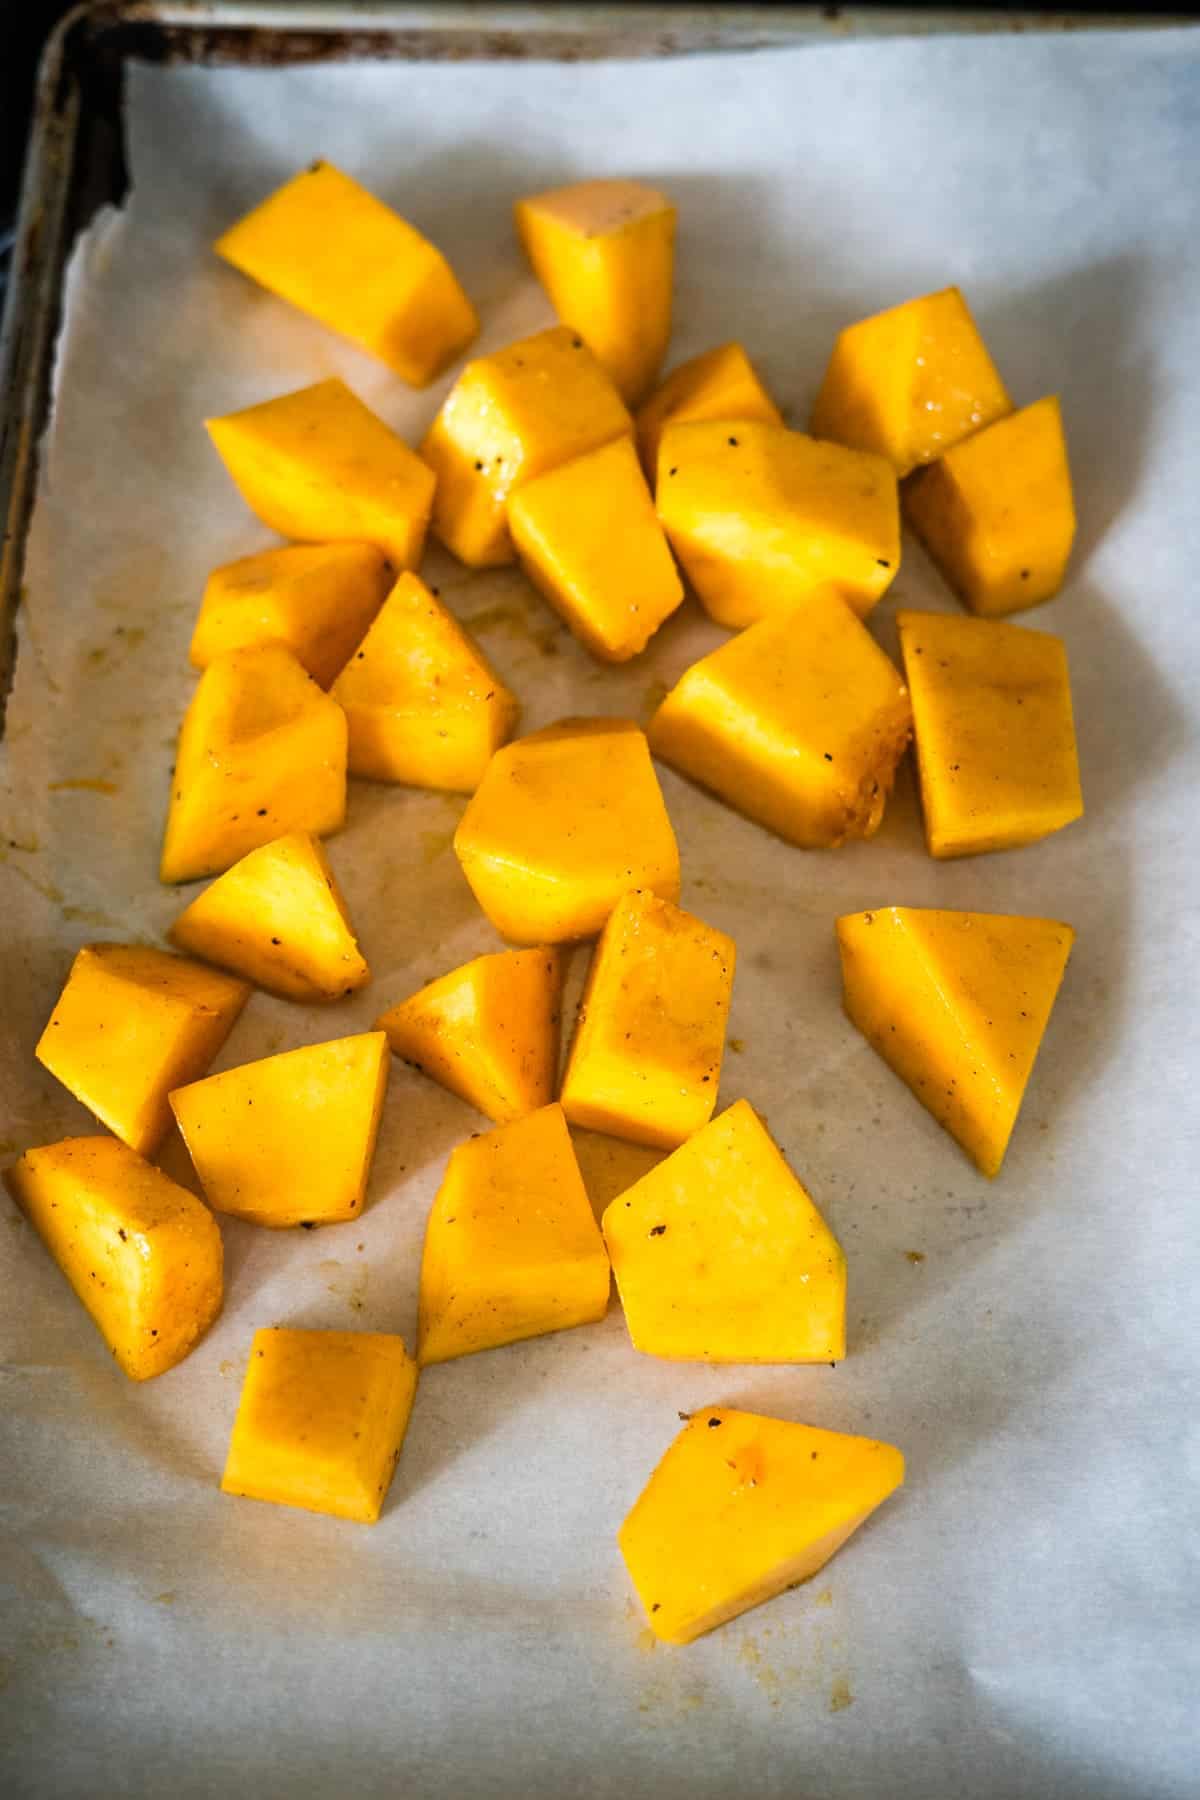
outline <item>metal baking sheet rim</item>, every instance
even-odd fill
[[[48,412],[63,279],[71,232],[87,223],[87,212],[77,206],[77,148],[87,114],[86,76],[106,59],[120,67],[126,59],[271,64],[378,57],[410,60],[641,57],[854,40],[866,36],[1170,26],[1185,18],[1180,14],[1002,13],[984,9],[913,11],[835,6],[774,6],[340,5],[238,0],[98,0],[67,13],[48,41],[41,61],[20,196],[15,240],[0,333],[0,735],[12,676],[26,539],[36,488],[38,446]]]

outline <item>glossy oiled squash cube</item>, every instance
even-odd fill
[[[620,1548],[654,1634],[665,1642],[684,1644],[815,1575],[864,1521],[904,1480],[902,1453],[888,1444],[719,1406],[694,1412],[663,1457],[617,1535]]]
[[[518,703],[491,667],[479,646],[417,576],[403,573],[359,646],[330,690],[347,715],[349,771],[355,776],[447,791],[473,792],[495,750],[509,738],[519,715]]]
[[[607,661],[625,661],[641,651],[655,631],[683,600],[683,587],[630,439],[623,436],[528,483],[510,501],[509,524],[523,569],[585,646]]]
[[[954,615],[902,611],[897,615],[901,648],[911,696],[925,830],[930,855],[946,858],[1017,847],[1037,840],[1081,817],[1083,810],[1066,653],[1061,639],[1019,627]]]
[[[143,945],[96,944],[81,948],[35,1052],[39,1061],[116,1136],[143,1157],[155,1154],[171,1125],[170,1090],[203,1074],[221,1049],[250,994],[246,983],[187,959]]]
[[[417,1381],[417,1369],[399,1336],[383,1333],[304,1330],[275,1327],[255,1332],[221,1486],[224,1492],[366,1523],[377,1521],[404,1441]]]
[[[215,569],[209,576],[190,648],[190,662],[202,670],[224,652],[274,642],[284,643],[319,684],[327,688],[361,639],[387,592],[388,576],[383,552],[372,544],[293,545],[249,556]]]
[[[331,1001],[345,996],[368,981],[370,972],[356,941],[345,901],[320,841],[306,833],[291,833],[248,854],[201,893],[172,924],[169,935],[176,946],[245,977],[255,985],[288,999],[309,1002]]]
[[[347,727],[342,708],[319,688],[288,649],[272,644],[220,655],[202,675],[180,730],[160,867],[162,882],[182,882],[223,872],[250,851],[294,830],[324,835],[340,829],[345,816]]]
[[[223,1292],[223,1247],[217,1224],[204,1204],[114,1137],[73,1138],[27,1152],[5,1175],[9,1189],[82,1301],[124,1373],[137,1381],[165,1372],[186,1356],[220,1311]]]
[[[657,1147],[673,1149],[708,1122],[716,1105],[736,955],[733,939],[651,892],[637,891],[624,895],[613,910],[594,952],[561,1092],[562,1106],[571,1123]]]
[[[632,430],[632,420],[612,382],[577,332],[560,325],[467,364],[422,443],[421,454],[438,479],[432,524],[439,539],[469,567],[511,563],[516,557],[507,522],[508,499],[524,482]]]
[[[393,1052],[500,1124],[511,1122],[552,1102],[558,1064],[563,968],[560,952],[546,946],[484,955],[432,982],[381,1015],[375,1026],[386,1033]]]
[[[280,187],[224,233],[213,246],[221,257],[274,293],[377,356],[407,382],[420,387],[433,380],[476,335],[479,320],[444,255],[414,227],[351,178],[327,162],[319,160]]]
[[[605,1209],[602,1226],[634,1348],[664,1358],[740,1363],[836,1362],[845,1354],[846,1260],[833,1234],[751,1106],[743,1099],[721,1113]]]
[[[668,423],[661,437],[656,498],[658,514],[672,546],[705,608],[717,622],[735,630],[803,601],[817,587],[833,581],[860,616],[868,613],[893,580],[900,561],[899,502],[895,475],[884,459],[757,421],[707,421]]]
[[[836,591],[823,590],[789,613],[777,613],[742,632],[687,670],[652,719],[647,731],[654,755],[707,787],[749,817],[803,848],[825,847],[872,835],[879,826],[898,762],[911,736],[912,717],[907,691],[896,669]]]
[[[304,1047],[236,1067],[174,1091],[169,1097],[181,1132],[209,1202],[215,1210],[273,1228],[341,1222],[361,1215],[389,1071],[388,1041],[382,1032],[370,1032]]]
[[[1009,412],[1012,404],[959,288],[951,287],[904,303],[844,328],[839,334],[813,410],[812,434],[888,457],[899,476],[946,453],[955,444]]]
[[[995,616],[1029,608],[1055,595],[1062,584],[1077,525],[1059,400],[1051,395],[1000,420],[949,450],[941,459],[915,474],[904,488],[904,514],[959,597],[978,615]]]
[[[420,1278],[419,1359],[423,1366],[601,1319],[607,1308],[610,1284],[608,1259],[579,1170],[561,1107],[554,1104],[460,1145],[452,1154],[428,1222]]]
[[[396,569],[415,567],[421,558],[433,500],[434,476],[424,462],[338,378],[330,379],[207,422],[208,433],[247,504],[263,522],[287,538],[320,543],[350,540],[378,545]]]
[[[504,747],[492,760],[456,831],[454,845],[465,875],[483,910],[503,936],[519,944],[560,943],[597,934],[623,892],[642,886],[670,900],[679,898],[679,853],[643,733],[631,721],[607,719],[574,719],[543,729]]]
[[[665,354],[671,327],[676,209],[664,193],[635,181],[595,178],[519,200],[514,208],[517,230],[533,268],[563,323],[576,329],[611,376],[626,403],[638,403],[652,384]]]
[[[1074,940],[1073,928],[1058,921],[1035,918],[890,907],[837,920],[846,1013],[877,1051],[987,1176],[1000,1168]]]
[[[742,345],[734,340],[695,357],[673,369],[639,411],[636,420],[638,448],[649,481],[657,480],[658,455],[662,432],[669,423],[706,420],[731,421],[758,421],[783,425],[779,409],[769,395]]]

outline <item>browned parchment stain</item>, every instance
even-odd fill
[[[106,779],[86,777],[59,780],[48,784],[48,791],[52,793],[68,791],[86,791],[106,795],[116,795],[119,791],[118,785]]]

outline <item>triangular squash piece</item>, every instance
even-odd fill
[[[562,960],[556,949],[543,947],[484,955],[434,981],[380,1016],[374,1026],[387,1034],[393,1052],[500,1124],[511,1122],[549,1104],[553,1098],[558,1065]]]
[[[458,1146],[452,1154],[428,1221],[420,1277],[419,1362],[428,1365],[601,1319],[607,1308],[610,1284],[609,1263],[578,1166],[562,1109],[555,1104]]]
[[[369,979],[369,969],[358,947],[345,902],[321,843],[309,833],[288,834],[248,854],[195,898],[170,928],[169,937],[183,950],[244,976],[261,988],[285,998],[309,1002],[331,1001],[353,992]]]
[[[408,572],[400,577],[356,651],[350,657],[330,691],[348,716],[350,773],[360,777],[448,791],[474,792],[494,751],[510,737],[519,713],[517,702],[492,669],[477,644],[418,577]]]
[[[750,1104],[742,1099],[711,1121],[604,1210],[602,1224],[632,1343],[639,1351],[667,1358],[745,1364],[835,1362],[845,1354],[845,1257],[831,1231]]]
[[[335,1223],[361,1215],[389,1070],[387,1040],[375,1031],[309,1046],[229,1069],[171,1093],[170,1102],[205,1194],[215,1210],[271,1227]]]
[[[1073,928],[1056,920],[893,907],[840,918],[837,924],[846,1012],[874,1047],[987,1176],[1000,1168],[1074,940]]]
[[[324,835],[339,829],[344,820],[346,789],[346,720],[340,706],[320,689],[288,649],[274,643],[217,656],[201,678],[184,719],[179,738],[159,878],[170,884],[222,873],[250,851],[292,830]]]
[[[376,545],[349,542],[319,545],[289,545],[248,556],[214,569],[208,577],[190,648],[190,662],[202,670],[220,653],[269,642],[285,643],[320,686],[329,686],[364,634],[382,602],[389,584],[385,558]]]
[[[904,1460],[900,1451],[884,1443],[719,1406],[694,1412],[665,1454],[621,1528],[617,1540],[653,1631],[664,1642],[686,1643],[816,1574],[858,1527],[904,1480]]]

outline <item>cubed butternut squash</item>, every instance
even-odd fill
[[[640,1352],[666,1358],[748,1364],[834,1362],[845,1355],[846,1266],[843,1252],[808,1193],[793,1173],[753,1108],[743,1099],[722,1112],[607,1207],[601,1221],[632,1343]]]
[[[860,616],[869,612],[893,580],[900,561],[899,501],[895,475],[884,458],[806,436],[771,423],[702,420],[666,423],[660,442],[656,506],[667,536],[702,604],[717,623],[738,630],[776,611],[789,610],[822,584],[833,582]]]
[[[204,1204],[115,1137],[97,1136],[70,1139],[28,1151],[6,1174],[7,1185],[87,1310],[124,1373],[136,1381],[151,1378],[176,1365],[189,1353],[220,1311],[223,1293],[223,1249],[218,1225]]]
[[[650,891],[625,893],[610,915],[594,952],[561,1091],[562,1106],[570,1123],[655,1147],[674,1149],[709,1121],[716,1105],[736,956],[733,939]]]
[[[383,1333],[272,1328],[255,1332],[221,1484],[224,1493],[295,1507],[367,1524],[377,1522],[404,1442],[417,1382],[417,1369],[399,1336]]]
[[[389,1072],[388,1044],[383,1032],[369,1032],[289,1051],[230,1069],[174,1091],[169,1100],[206,1197],[215,1210],[272,1228],[335,1223],[361,1216]]]
[[[705,420],[728,421],[757,421],[783,425],[782,416],[741,344],[733,340],[692,358],[672,370],[637,413],[636,428],[639,453],[649,482],[656,483],[661,434],[668,424]]]
[[[826,588],[789,613],[776,613],[748,628],[690,667],[660,705],[647,730],[653,754],[788,841],[807,848],[828,847],[871,836],[879,827],[898,763],[911,736],[912,716],[907,690],[897,670],[837,592]]]
[[[458,825],[453,844],[466,878],[485,913],[504,937],[517,944],[548,944],[585,938],[597,934],[622,894],[631,888],[647,888],[671,901],[679,898],[679,853],[643,732],[629,720],[570,719],[513,742],[494,756]]]
[[[248,556],[215,569],[208,578],[190,649],[190,661],[199,669],[207,668],[217,655],[274,641],[286,645],[318,684],[327,688],[366,632],[387,591],[388,575],[383,552],[371,544],[292,545]]]
[[[218,255],[276,295],[373,354],[407,382],[420,388],[434,379],[478,334],[478,317],[444,255],[417,229],[353,179],[326,161],[318,160],[281,186],[220,236],[214,247]]]
[[[221,1049],[251,992],[246,982],[150,946],[95,943],[80,949],[35,1052],[39,1061],[114,1134],[139,1155],[150,1157],[157,1151],[173,1122],[168,1097],[171,1089],[202,1076]]]

